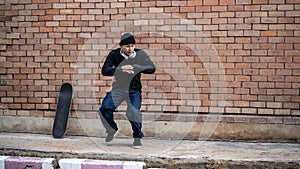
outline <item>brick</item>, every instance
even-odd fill
[[[227,24],[227,19],[223,18],[213,18],[212,21],[213,24]]]
[[[269,17],[263,17],[265,18],[261,18],[261,23],[278,23],[278,19],[276,18],[272,18],[274,17],[270,18],[271,17],[267,18]]]
[[[203,5],[218,5],[219,3],[219,1],[217,0],[203,0]]]
[[[268,17],[268,12],[260,11],[253,11],[255,12],[251,12],[251,15],[254,17]],[[278,14],[278,11],[277,12]],[[270,12],[269,11],[269,13],[270,13]]]
[[[121,2],[117,2],[119,3],[111,3],[110,6],[112,8],[124,8],[125,7],[125,3]]]
[[[81,15],[81,20],[95,20],[95,15]]]
[[[283,0],[269,0],[269,3],[272,4],[284,4],[286,2]]]
[[[156,6],[160,6],[167,7],[171,6],[172,2],[170,1],[156,1]],[[190,3],[196,2],[197,4],[197,2],[201,3],[203,1],[199,0],[192,0],[188,1],[189,7],[190,6],[194,6],[196,4],[189,4]]]
[[[286,5],[278,5],[278,10],[281,10],[279,11],[284,10],[294,10],[294,6],[292,5],[288,5],[284,4]]]
[[[268,10],[275,11],[277,7],[277,5],[261,5],[261,10]]]
[[[235,17],[235,13],[233,12],[223,12],[221,13],[220,14],[220,18],[231,18]]]
[[[220,5],[234,5],[235,4],[235,0],[220,0]]]
[[[267,102],[267,108],[282,108],[282,103],[274,102]]]
[[[252,30],[245,30],[244,32],[244,36],[250,36],[251,37],[260,36],[260,31]]]
[[[289,4],[299,4],[300,2],[297,0],[286,0],[286,3]]]
[[[252,3],[253,4],[268,4],[269,2],[269,0],[253,0]]]
[[[119,9],[119,14],[129,14],[133,13],[133,9],[127,8],[123,8],[125,9]],[[99,12],[98,12],[99,14],[101,13]]]
[[[257,114],[257,109],[255,108],[242,108],[241,112],[245,114]]]
[[[225,113],[231,113],[236,114],[241,113],[241,108],[234,108],[226,107],[225,109]]]
[[[202,4],[202,0],[188,0],[187,5],[190,6],[201,6]]]
[[[244,9],[245,7],[245,11],[261,11],[260,8],[261,10],[261,5],[245,5]]]
[[[203,30],[218,30],[218,25],[204,25],[203,28]]]
[[[195,12],[195,7],[180,7],[180,12],[184,12],[191,13]],[[151,8],[150,11],[151,13]]]
[[[209,6],[196,6],[196,12],[211,12],[211,7]]]
[[[267,122],[267,123],[274,124],[283,124],[283,118],[279,117],[268,117],[266,118]]]
[[[299,118],[293,118],[287,117],[285,118],[284,119],[284,124],[291,125],[299,125],[300,123],[300,122]]]
[[[236,4],[251,4],[251,0],[236,0]]]
[[[32,10],[32,15],[45,15],[45,10]]]
[[[68,9],[73,8],[80,8],[80,3],[76,2],[78,3],[67,3],[67,7]]]
[[[261,21],[261,18],[256,17],[252,17],[250,18],[245,18],[245,23],[253,24],[258,23],[262,22]]]
[[[59,26],[59,22],[53,21],[48,21],[50,22],[46,22],[46,27],[55,27]]]
[[[284,17],[285,13],[284,12],[274,11],[275,12],[271,11],[269,13],[268,11],[268,16],[271,17]]]
[[[155,8],[151,7],[150,9],[149,7],[149,12],[152,13],[162,13],[163,12],[163,8]]]
[[[243,11],[239,12],[239,11],[235,13],[237,17],[241,17],[244,18],[253,16],[253,14],[254,12]]]
[[[79,7],[84,8],[95,8],[95,3],[81,3],[81,6]],[[114,8],[112,5],[111,8]]]
[[[53,3],[53,8],[56,9],[65,9],[67,7],[66,3]]]
[[[45,0],[32,0],[32,3],[45,3]]]
[[[228,23],[230,24],[232,24],[241,23],[239,24],[243,23],[243,19],[241,18],[228,18]],[[236,30],[235,28],[234,30]]]
[[[294,116],[298,116],[297,115],[299,116],[300,115],[300,111],[298,110],[291,110],[291,113],[290,114]]]
[[[277,31],[262,31],[261,34],[261,36],[277,36]]]
[[[174,0],[172,2],[172,6],[186,6],[187,5],[186,1],[182,1]]]
[[[103,12],[105,14],[117,14],[118,12],[118,10],[116,9],[104,9]]]

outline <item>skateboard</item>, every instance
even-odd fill
[[[65,83],[61,86],[58,100],[57,107],[55,116],[52,130],[52,134],[54,138],[61,138],[65,134],[67,126],[68,118],[70,110],[72,100],[73,90],[72,85],[69,83]]]

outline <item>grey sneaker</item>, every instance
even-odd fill
[[[114,132],[109,132],[106,137],[105,140],[106,144],[107,143],[111,142],[114,138],[117,132],[118,131],[112,131]]]
[[[141,138],[134,138],[133,147],[134,149],[138,149],[142,147]]]

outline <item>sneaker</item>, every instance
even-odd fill
[[[118,131],[112,131],[114,132],[109,132],[106,137],[105,140],[106,144],[107,143],[111,142],[114,138],[117,132]]]
[[[134,138],[133,147],[134,149],[138,149],[142,147],[141,138]]]

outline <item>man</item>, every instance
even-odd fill
[[[142,92],[141,75],[142,73],[149,74],[153,74],[155,71],[155,67],[153,63],[148,56],[144,51],[139,49],[135,49],[135,39],[133,35],[129,33],[126,33],[121,36],[120,44],[119,42],[120,48],[111,51],[107,57],[104,64],[102,68],[102,74],[105,76],[114,76],[112,86],[112,90],[108,92],[102,102],[99,112],[101,120],[106,130],[107,134],[106,140],[104,141],[108,143],[112,141],[118,129],[117,125],[114,120],[113,113],[116,109],[123,101],[127,102],[126,116],[130,122],[133,132],[133,136],[134,140],[133,144],[133,148],[141,148],[142,145],[141,140],[144,136],[142,130],[142,115],[140,110],[141,106],[142,99],[141,92]]]

